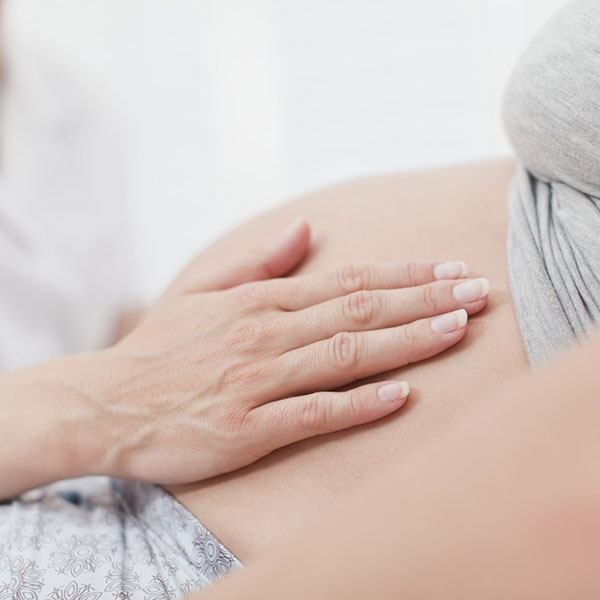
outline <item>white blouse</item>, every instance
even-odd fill
[[[7,58],[7,75],[3,112],[0,194],[0,369],[22,366],[64,354],[90,350],[104,346],[110,340],[117,315],[136,302],[136,288],[131,248],[129,242],[126,203],[125,166],[120,158],[124,140],[112,113],[95,94],[55,67],[51,60],[32,48],[14,48]]]

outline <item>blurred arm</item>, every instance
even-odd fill
[[[507,386],[444,436],[398,465],[389,466],[349,497],[342,500],[310,528],[279,551],[201,596],[207,600],[297,599],[429,598],[538,600],[552,598],[597,598],[600,594],[596,563],[600,550],[600,470],[597,465],[600,452],[600,338],[536,376]]]
[[[63,358],[28,368],[0,373],[0,499],[13,497],[26,490],[58,480],[95,473],[93,467],[98,464],[110,435],[111,427],[102,408],[106,383],[112,380],[115,365],[107,363],[102,352]]]

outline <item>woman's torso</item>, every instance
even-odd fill
[[[200,484],[170,490],[244,562],[276,543],[281,537],[303,525],[318,509],[328,504],[334,497],[389,460],[399,460],[479,401],[485,390],[502,385],[507,378],[527,367],[507,282],[505,248],[507,220],[505,195],[515,165],[509,161],[420,173],[368,179],[328,189],[282,207],[254,221],[214,245],[205,254],[207,263],[261,240],[265,234],[299,214],[306,217],[315,231],[315,252],[301,270],[305,272],[331,269],[354,262],[395,261],[430,258],[468,260],[474,274],[489,277],[492,288],[488,309],[472,320],[466,339],[454,349],[434,359],[401,370],[401,376],[410,382],[412,389],[410,403],[398,414],[375,424],[303,442],[277,452],[247,469]]]

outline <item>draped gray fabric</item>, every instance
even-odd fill
[[[571,3],[548,24],[533,42],[516,67],[506,92],[504,103],[505,126],[520,163],[510,188],[509,199],[510,220],[507,251],[511,289],[525,345],[532,365],[538,365],[578,339],[584,338],[600,317],[600,0],[577,0]]]
[[[534,366],[553,356],[575,339],[582,339],[600,317],[600,200],[582,193],[565,184],[541,181],[520,167],[512,182],[509,200],[510,224],[508,243],[509,269],[511,288],[524,341],[530,361]]]

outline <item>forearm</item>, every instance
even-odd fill
[[[600,348],[599,340],[537,377],[508,387],[449,433],[403,463],[387,470],[337,505],[303,534],[273,556],[201,597],[217,600],[287,598],[340,599],[445,598],[476,599],[597,598],[599,593],[595,560],[600,552],[600,475],[596,458],[600,452],[600,373],[597,367]]]
[[[103,355],[99,353],[65,358],[24,369],[6,372],[0,375],[0,498],[7,498],[24,491],[56,480],[88,474],[101,466],[107,425],[103,420],[101,383],[103,377],[110,377],[103,364]]]

